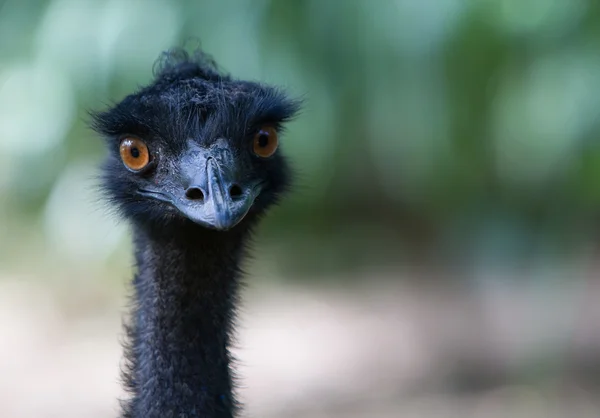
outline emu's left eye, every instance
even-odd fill
[[[253,150],[255,154],[261,157],[266,158],[272,156],[275,152],[278,146],[278,138],[277,131],[272,126],[266,126],[262,128],[255,134],[253,142]]]
[[[130,137],[123,140],[120,145],[120,155],[126,167],[133,171],[139,171],[145,168],[150,163],[150,154],[147,146],[142,140]]]

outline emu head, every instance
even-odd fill
[[[109,153],[103,167],[103,187],[110,200],[116,204],[122,214],[134,221],[163,225],[175,222],[182,222],[216,230],[229,230],[242,222],[256,217],[276,201],[289,184],[291,171],[279,148],[284,125],[299,110],[299,102],[289,98],[279,89],[254,82],[237,80],[221,73],[211,59],[200,51],[191,55],[180,49],[164,53],[158,63],[155,79],[147,86],[128,96],[106,111],[94,113],[92,127],[105,138]]]

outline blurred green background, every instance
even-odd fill
[[[101,141],[86,127],[87,111],[115,102],[152,78],[152,66],[161,51],[195,38],[232,75],[277,84],[307,101],[301,116],[290,125],[282,145],[298,172],[297,190],[262,224],[248,278],[262,303],[273,302],[273,315],[295,308],[312,318],[315,307],[295,300],[298,292],[329,307],[310,324],[336,317],[326,332],[303,340],[337,339],[333,330],[353,326],[373,314],[372,323],[350,333],[336,354],[347,354],[346,366],[362,361],[376,383],[360,391],[365,398],[310,383],[306,386],[327,399],[338,393],[337,407],[310,408],[315,397],[299,403],[297,417],[351,416],[348,411],[367,408],[356,416],[452,416],[453,397],[413,404],[428,393],[461,393],[457,416],[565,416],[600,412],[595,400],[600,367],[600,312],[598,308],[597,212],[600,191],[600,2],[589,0],[178,0],[0,0],[0,278],[5,283],[0,311],[10,319],[0,325],[0,346],[7,350],[0,366],[0,386],[16,394],[4,400],[4,417],[57,416],[43,400],[50,387],[42,383],[30,398],[40,399],[41,410],[28,410],[19,396],[28,392],[12,382],[34,358],[44,363],[45,346],[62,339],[43,322],[54,311],[57,327],[82,318],[108,318],[107,333],[70,334],[59,346],[93,337],[107,342],[108,366],[118,356],[117,323],[131,266],[127,226],[110,217],[94,186],[103,151]],[[433,344],[443,348],[422,358],[420,372],[392,368],[393,363],[415,364],[412,356]],[[273,328],[274,336],[256,345],[258,350],[277,350],[276,337],[294,325],[292,317]],[[99,400],[91,396],[83,411],[99,411],[96,416],[114,416],[101,409],[103,399],[112,399],[112,385]],[[51,397],[63,417],[72,387],[66,377],[64,390]],[[373,366],[379,352],[378,330],[391,360],[380,370]],[[31,312],[41,305],[32,295],[51,301],[52,307],[31,320]],[[282,368],[292,388],[299,383],[292,371]],[[484,397],[464,401],[465,388]],[[308,356],[307,369],[320,369],[320,362]],[[76,371],[83,374],[94,360],[81,362]],[[22,351],[33,344],[25,332],[38,343],[36,352]],[[359,341],[365,358],[353,354]],[[46,377],[37,367],[30,379]],[[35,340],[42,328],[49,340]],[[345,383],[363,380],[359,373]],[[318,379],[334,379],[339,371]]]

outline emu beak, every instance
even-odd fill
[[[224,231],[233,228],[245,217],[262,189],[262,181],[241,181],[248,176],[240,175],[242,169],[225,141],[220,140],[209,149],[201,148],[191,143],[188,150],[180,160],[180,166],[177,174],[172,177],[169,182],[160,188],[142,189],[138,191],[140,195],[169,203],[173,206],[184,216],[194,222],[207,228]]]
[[[245,184],[239,180],[243,177],[238,175],[239,165],[229,147],[224,141],[219,141],[208,150],[192,146],[187,154],[181,161],[181,179],[184,184],[184,193],[173,200],[173,204],[182,214],[194,222],[209,228],[219,230],[227,230],[232,228],[240,222],[246,215],[260,192],[260,183]]]

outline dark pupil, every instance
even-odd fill
[[[131,156],[135,158],[138,158],[140,156],[140,152],[138,148],[137,147],[133,147],[131,150]]]
[[[267,146],[269,142],[269,138],[267,134],[261,134],[258,139],[258,143],[259,147],[263,148]]]

